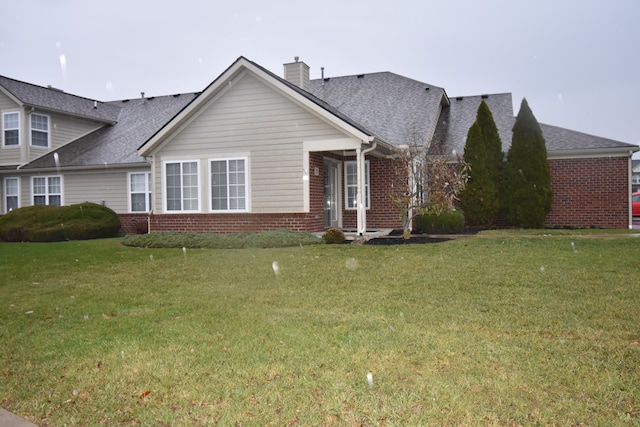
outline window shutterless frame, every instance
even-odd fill
[[[168,160],[163,162],[163,168],[162,172],[163,180],[163,194],[164,212],[169,213],[197,213],[201,211],[200,190],[200,160],[180,160],[172,161]]]
[[[31,145],[37,147],[48,148],[50,145],[50,141],[49,116],[44,115],[36,113],[32,113],[29,115],[30,131],[30,137]]]
[[[14,209],[20,208],[20,179],[17,177],[5,177],[4,180],[4,213],[7,213]]]
[[[247,212],[249,208],[248,171],[248,157],[220,158],[209,159],[209,195],[210,203],[209,207],[211,212]]]
[[[149,212],[151,209],[152,197],[151,172],[130,172],[128,175],[128,180],[129,210],[131,212]]]
[[[2,147],[16,147],[20,145],[20,112],[6,112],[2,114]]]
[[[344,175],[345,197],[345,210],[357,210],[357,165],[356,161],[344,161]],[[365,160],[365,208],[370,209],[370,164],[369,160]]]
[[[62,195],[63,187],[62,176],[36,176],[31,178],[32,199],[33,205],[38,205],[63,206],[63,199]]]

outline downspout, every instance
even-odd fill
[[[357,193],[357,231],[359,236],[363,236],[367,229],[366,218],[366,201],[365,172],[366,170],[365,155],[375,150],[377,146],[377,142],[374,142],[369,148],[363,150],[360,148],[356,150],[357,162],[358,188]]]

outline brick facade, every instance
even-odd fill
[[[629,193],[628,157],[607,157],[605,158],[561,159],[549,160],[551,174],[553,198],[552,209],[546,219],[546,225],[552,227],[628,228],[629,219]]]
[[[628,172],[628,157],[608,157],[603,158],[569,159],[553,159],[549,161],[551,171],[553,198],[552,210],[546,220],[546,226],[553,227],[627,228],[628,224],[629,203],[628,198],[629,179]],[[320,232],[324,229],[324,197],[323,158],[329,157],[345,161],[356,160],[352,157],[343,158],[327,153],[310,153],[309,189],[310,213],[282,213],[260,214],[252,213],[204,214],[120,214],[123,233],[145,232],[148,222],[152,231],[201,232],[221,233],[254,232],[282,229],[297,231]],[[370,185],[371,207],[367,212],[367,229],[387,228],[401,229],[401,219],[398,211],[391,202],[390,194],[396,171],[394,160],[369,156],[371,179]],[[356,211],[342,209],[343,229],[356,229]],[[341,201],[344,206],[344,194]]]
[[[402,223],[399,211],[391,202],[391,190],[395,179],[396,169],[396,161],[370,156],[368,158],[371,178],[370,183],[370,209],[367,210],[367,228],[371,230],[383,228],[402,229]],[[354,229],[357,227],[357,212],[354,210],[342,210],[343,228]],[[354,160],[356,158],[346,158],[345,161]]]

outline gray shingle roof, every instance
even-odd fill
[[[484,100],[490,108],[501,138],[503,151],[507,152],[511,144],[512,130],[515,121],[511,93],[451,98],[451,106],[445,109],[439,119],[431,148],[431,153],[450,152],[454,150],[459,154],[463,154],[468,130],[475,120],[480,103]],[[583,133],[555,126],[540,123],[548,151],[630,148],[638,148],[635,145]]]
[[[468,130],[476,119],[478,108],[482,101],[486,102],[491,111],[503,145],[503,151],[508,149],[511,139],[511,130],[513,126],[513,110],[512,97],[510,93],[495,94],[463,97],[453,97],[449,107],[444,109],[439,119],[431,146],[431,152],[437,154],[455,151],[459,154],[463,155]]]
[[[637,148],[636,145],[626,143],[602,137],[592,135],[551,125],[540,123],[541,128],[545,139],[547,151],[576,150],[604,149],[607,148]]]
[[[60,167],[67,167],[95,165],[118,165],[144,162],[144,159],[137,155],[137,148],[154,134],[189,103],[194,100],[197,94],[188,94],[154,97],[127,101],[115,101],[108,104],[118,108],[120,112],[117,123],[113,125],[108,125],[86,136],[72,142],[56,150]],[[52,154],[47,154],[26,165],[21,169],[48,168],[57,167]]]
[[[508,150],[511,140],[511,130],[515,121],[511,93],[447,98],[445,89],[387,72],[312,80],[310,93],[305,91],[260,66],[247,60],[262,70],[332,114],[365,133],[374,136],[387,143],[398,146],[427,141],[432,135],[431,150],[435,153],[456,151],[463,154],[468,130],[476,117],[478,107],[483,100],[489,105],[501,137],[504,151]],[[93,109],[94,101],[0,76],[0,85],[24,104],[91,118],[109,123],[99,130],[57,149],[60,167],[77,167],[131,164],[145,162],[136,151],[192,101],[196,98],[197,93],[149,98],[143,103],[141,99],[100,103]],[[541,124],[549,150],[575,150],[630,147],[638,148],[634,145],[547,125]],[[57,167],[50,152],[21,169],[50,168]]]
[[[117,120],[119,113],[119,106],[113,104],[105,103],[69,94],[56,89],[39,86],[0,76],[0,91],[3,88],[20,102],[25,105],[61,113],[88,118],[107,123],[113,123]],[[95,104],[98,108],[93,108]]]
[[[417,143],[429,139],[434,129],[444,94],[443,89],[388,72],[377,73],[311,80],[311,93],[329,104],[347,116],[360,123],[384,141],[397,146]]]

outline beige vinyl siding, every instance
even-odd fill
[[[2,91],[0,91],[0,165],[17,165],[21,163],[21,147],[17,146],[13,147],[4,147],[3,143],[2,128],[3,124],[2,113],[7,112],[12,112],[16,111],[20,112],[21,118],[21,124],[24,113],[19,105]],[[24,132],[21,133],[21,141],[23,137]]]
[[[64,205],[68,205],[80,203],[87,201],[100,204],[104,204],[120,214],[129,212],[128,172],[148,172],[149,168],[125,168],[121,169],[75,171],[60,173],[53,171],[20,175],[20,207],[33,205],[32,182],[32,177],[45,176],[62,176],[62,197]],[[0,191],[5,191],[3,186]],[[2,203],[4,208],[4,200]]]
[[[60,114],[51,114],[44,111],[35,110],[35,113],[49,116],[50,147],[46,148],[29,145],[29,161],[33,161],[50,151],[53,151],[80,137],[90,133],[105,125],[96,122]],[[29,130],[28,127],[24,133],[26,139],[30,144]]]
[[[150,169],[134,168],[130,169],[122,169],[99,171],[88,171],[68,172],[64,174],[63,182],[64,186],[64,201],[65,205],[80,203],[87,201],[100,204],[104,203],[108,207],[119,213],[129,213],[128,172],[140,172],[147,171]]]
[[[173,158],[188,160],[200,160],[201,196],[201,211],[208,211],[209,194],[208,159],[219,157],[248,157],[250,186],[249,191],[251,212],[260,213],[300,212],[304,211],[303,180],[303,140],[323,140],[345,137],[342,133],[319,118],[250,74],[245,74],[210,105],[203,107],[196,118],[159,150],[156,166],[156,196],[161,194],[162,161]],[[162,197],[156,199],[156,208],[162,205]]]
[[[51,128],[51,136],[52,148],[56,149],[80,137],[90,133],[104,126],[103,124],[91,121],[67,116],[50,114]]]

